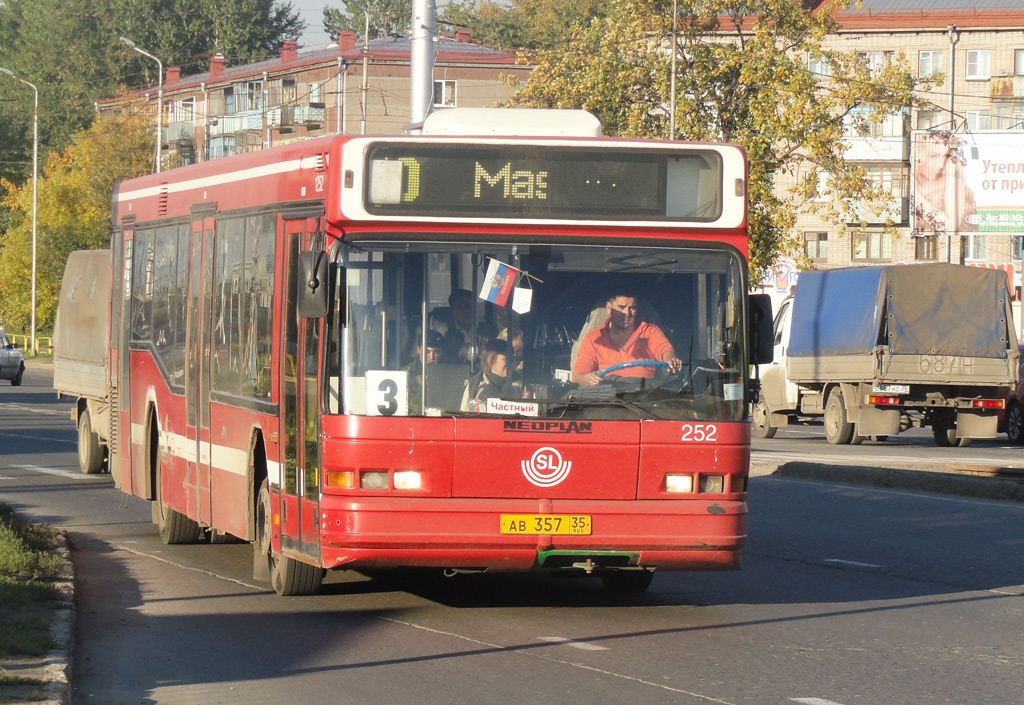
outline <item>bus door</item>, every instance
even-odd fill
[[[112,242],[109,377],[110,401],[110,436],[108,450],[108,468],[116,487],[121,487],[126,492],[132,492],[130,467],[131,445],[130,391],[128,384],[130,355],[129,350],[133,227],[134,215],[126,217],[123,231],[115,231]],[[126,382],[122,387],[120,380]]]
[[[296,308],[297,262],[299,252],[309,246],[310,238],[319,231],[320,218],[283,219],[285,250],[285,270],[283,298],[281,368],[282,391],[281,398],[281,467],[280,508],[282,549],[320,560],[319,532],[320,418],[318,375],[321,319],[299,319]]]
[[[193,220],[191,232],[189,299],[187,354],[186,402],[187,406],[186,441],[188,448],[187,486],[189,515],[194,516],[202,523],[210,524],[211,518],[211,465],[210,398],[210,353],[212,286],[214,242],[214,221],[212,217],[197,216]]]

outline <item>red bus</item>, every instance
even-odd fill
[[[109,469],[122,491],[153,501],[153,516],[167,544],[229,535],[254,543],[254,569],[282,595],[316,592],[326,570],[431,567],[452,571],[561,571],[600,576],[611,589],[645,589],[654,570],[737,569],[745,536],[751,369],[772,316],[756,321],[747,295],[746,157],[738,146],[588,137],[593,117],[573,111],[516,111],[514,121],[534,133],[526,136],[495,135],[481,115],[508,117],[508,112],[452,113],[428,120],[422,136],[332,136],[179,168],[121,183],[114,195],[109,356]],[[638,318],[660,328],[682,365],[674,371],[655,359],[602,375],[599,385],[578,386],[572,372],[583,333],[604,323],[609,296],[633,296]],[[469,387],[497,380],[487,399]]]

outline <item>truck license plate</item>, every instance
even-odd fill
[[[538,535],[591,535],[591,517],[587,515],[500,515],[500,533],[505,534]]]
[[[906,384],[897,384],[884,383],[874,385],[872,389],[872,393],[879,394],[909,394],[910,386]]]

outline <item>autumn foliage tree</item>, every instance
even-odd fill
[[[677,0],[674,139],[735,142],[745,147],[751,164],[748,184],[751,272],[755,282],[792,243],[790,236],[797,213],[816,210],[825,218],[845,223],[855,203],[885,198],[857,166],[844,160],[846,126],[864,129],[867,121],[884,119],[890,112],[906,110],[914,101],[915,81],[903,59],[873,73],[853,54],[827,50],[822,40],[836,28],[832,13],[838,5],[824,5],[814,12],[791,0]],[[531,107],[583,108],[600,117],[606,135],[652,138],[670,137],[672,0],[630,0],[614,4],[606,15],[574,27],[569,41],[559,48],[535,55],[536,69],[513,99],[514,104]],[[809,56],[829,67],[830,77],[814,75],[807,68]],[[828,183],[827,205],[812,197],[820,183]]]
[[[143,105],[135,105],[121,113],[97,117],[91,127],[73,136],[71,145],[61,153],[50,152],[40,175],[37,194],[37,327],[39,331],[52,330],[63,271],[68,254],[74,250],[104,248],[109,242],[111,207],[114,186],[121,181],[151,171],[153,143],[152,116]],[[19,187],[5,180],[2,185],[7,192],[2,204],[12,213],[10,226],[0,241],[0,318],[10,332],[29,331],[31,316],[32,181]]]

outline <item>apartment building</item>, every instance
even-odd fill
[[[851,120],[846,158],[864,167],[870,178],[892,197],[887,204],[860,204],[845,231],[812,215],[801,215],[796,226],[800,250],[791,254],[798,263],[804,255],[816,269],[869,264],[948,261],[1006,269],[1019,293],[1021,278],[1021,242],[1024,237],[1024,90],[1024,7],[1009,0],[972,0],[967,8],[962,0],[863,0],[861,7],[838,12],[839,31],[825,39],[825,48],[856,52],[869,67],[880,67],[902,53],[920,78],[943,73],[943,83],[921,94],[928,104],[907,114],[890,115],[870,126],[868,135],[856,133]],[[808,59],[808,69],[827,77],[827,67]],[[896,224],[894,233],[884,227],[888,217]]]
[[[241,153],[328,134],[401,133],[410,115],[410,38],[403,36],[357,42],[354,33],[343,31],[336,46],[301,52],[296,41],[285,42],[279,57],[254,64],[227,67],[222,55],[211,57],[209,72],[181,77],[178,67],[168,67],[163,83],[162,140],[163,166],[167,168]],[[457,106],[488,107],[512,96],[502,77],[508,75],[525,80],[530,67],[518,64],[514,55],[484,47],[471,40],[469,32],[460,31],[453,35],[437,37],[434,72],[434,110]],[[96,104],[99,111],[119,110],[120,101],[113,99]],[[159,87],[151,86],[139,91],[155,104]]]

